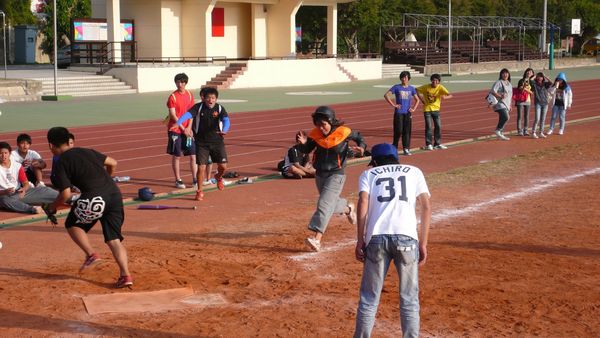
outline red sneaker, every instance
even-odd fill
[[[91,266],[101,261],[101,259],[97,253],[92,253],[92,254],[88,256],[80,268],[79,272],[81,273],[82,271]]]
[[[196,193],[195,198],[196,201],[202,201],[204,197],[204,195],[203,191],[198,190]]]
[[[120,276],[117,281],[115,286],[118,288],[129,287],[133,285],[133,280],[132,276]]]
[[[222,177],[217,178],[217,175],[215,175],[215,179],[217,180],[217,188],[222,191],[223,189],[224,191],[225,184],[224,186],[224,182],[222,178]]]

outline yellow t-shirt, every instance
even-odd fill
[[[424,112],[439,111],[441,106],[441,97],[445,95],[449,95],[448,91],[443,85],[439,84],[434,88],[429,84],[421,86],[417,90],[417,92],[423,95],[424,99]]]

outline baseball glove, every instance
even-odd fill
[[[43,203],[42,208],[47,217],[47,222],[50,221],[54,227],[55,226],[59,223],[58,222],[57,219],[55,215],[56,213],[56,209],[52,208],[50,204],[44,204]]]

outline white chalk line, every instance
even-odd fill
[[[466,207],[458,209],[443,209],[432,215],[432,224],[439,222],[444,222],[453,218],[462,217],[476,213],[495,204],[522,198],[530,196],[532,193],[536,193],[588,176],[596,175],[600,173],[600,167],[596,167],[582,172],[563,177],[558,177],[544,180],[545,182],[540,183],[529,186],[516,192],[512,192],[495,198]],[[330,246],[324,246],[320,252],[311,252],[289,256],[289,259],[299,262],[314,259],[321,259],[326,254],[339,251],[349,246],[353,246],[357,243],[355,239],[340,242]]]

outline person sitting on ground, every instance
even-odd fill
[[[39,205],[53,202],[58,195],[57,191],[42,185],[33,187],[28,180],[23,166],[11,158],[11,146],[5,142],[0,142],[0,208],[12,211],[24,213],[38,214],[44,212]]]
[[[283,161],[280,162],[281,166],[280,170],[283,177],[286,178],[291,179],[314,178],[316,170],[311,164],[309,154],[302,153],[298,148],[298,145],[295,145],[288,149]]]
[[[42,170],[46,168],[46,164],[39,153],[30,149],[32,142],[31,136],[25,133],[23,133],[17,136],[17,149],[11,152],[11,158],[23,167],[28,180],[35,185],[45,185],[42,179]]]

